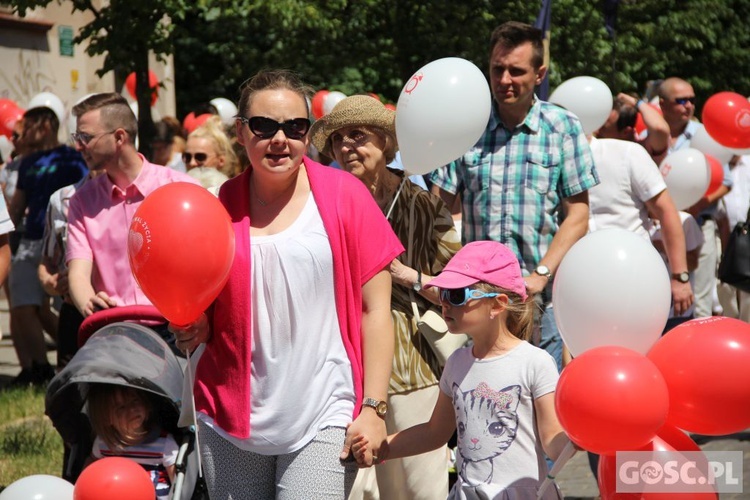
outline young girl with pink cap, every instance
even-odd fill
[[[448,498],[537,498],[537,489],[548,473],[544,454],[555,460],[569,441],[558,421],[554,405],[554,394],[558,378],[555,362],[549,354],[528,342],[533,326],[533,300],[529,301],[517,257],[505,246],[492,240],[468,243],[451,260],[440,275],[425,286],[439,288],[443,315],[451,331],[467,333],[474,344],[458,350],[448,359],[440,381],[441,393],[429,421],[389,436],[387,453],[381,448],[378,461],[419,454],[443,446],[454,432],[458,431],[457,463],[458,478]],[[366,441],[363,437],[354,442],[353,450],[359,461]],[[543,499],[563,498],[556,487],[547,489]]]

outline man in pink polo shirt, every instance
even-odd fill
[[[104,168],[106,173],[84,184],[70,200],[66,257],[68,263],[70,295],[76,308],[86,317],[98,310],[119,306],[152,304],[133,279],[127,255],[127,239],[130,224],[134,214],[144,198],[159,187],[172,182],[186,182],[198,184],[193,178],[177,171],[150,163],[136,149],[134,142],[137,135],[137,121],[126,100],[118,93],[104,93],[91,96],[74,107],[72,112],[77,118],[77,130],[72,136],[77,150],[81,152],[90,169]]]

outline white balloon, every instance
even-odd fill
[[[701,125],[696,131],[690,141],[690,147],[704,153],[712,156],[718,160],[721,164],[727,163],[733,155],[733,151],[715,141],[708,133],[705,128]]]
[[[671,298],[670,278],[663,260],[648,239],[624,229],[610,228],[588,234],[569,249],[558,268],[553,285],[553,308],[556,322],[565,343],[574,356],[595,347],[617,345],[645,354],[660,337],[669,313]]]
[[[596,78],[588,76],[578,76],[565,81],[552,92],[549,102],[559,105],[577,116],[586,134],[591,134],[603,126],[610,114],[613,104],[612,94],[607,84]]]
[[[49,92],[42,92],[33,97],[29,102],[27,109],[44,106],[53,110],[57,116],[60,123],[62,124],[65,116],[65,106],[59,97]]]
[[[219,97],[211,100],[210,102],[217,110],[224,126],[230,126],[234,123],[238,110],[237,106],[233,102],[225,98]]]
[[[690,207],[702,198],[708,188],[711,177],[710,166],[702,152],[692,148],[688,148],[673,152],[663,159],[659,167],[670,194],[678,210],[684,210]]]
[[[0,493],[0,500],[73,500],[74,485],[58,477],[49,475],[32,475],[20,479],[12,483]]]
[[[403,165],[410,174],[422,175],[451,162],[466,153],[479,139],[486,128],[491,112],[491,97],[489,87],[481,70],[471,62],[461,58],[449,57],[430,62],[415,73],[401,90],[396,109],[396,132]]]
[[[323,106],[323,111],[324,115],[328,115],[339,102],[347,97],[344,93],[337,91],[331,91],[324,97]]]

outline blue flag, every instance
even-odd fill
[[[604,0],[604,4],[603,8],[604,14],[605,28],[611,38],[615,37],[616,30],[617,12],[618,8],[619,0]]]
[[[533,26],[543,31],[544,55],[544,64],[547,68],[547,73],[537,89],[537,94],[541,100],[547,100],[549,96],[549,81],[548,77],[549,73],[549,65],[550,61],[549,52],[551,28],[551,6],[552,0],[544,0],[536,20]]]

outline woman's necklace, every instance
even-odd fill
[[[289,189],[294,187],[295,182],[293,182],[281,192],[279,194],[274,200],[269,201],[265,201],[259,197],[256,187],[255,182],[251,176],[250,182],[252,191],[255,199],[261,205],[259,206],[265,207],[278,201]]]
[[[255,184],[254,180],[251,176],[250,183],[254,197],[258,202],[261,206],[265,207],[268,203],[264,201],[259,197]]]

